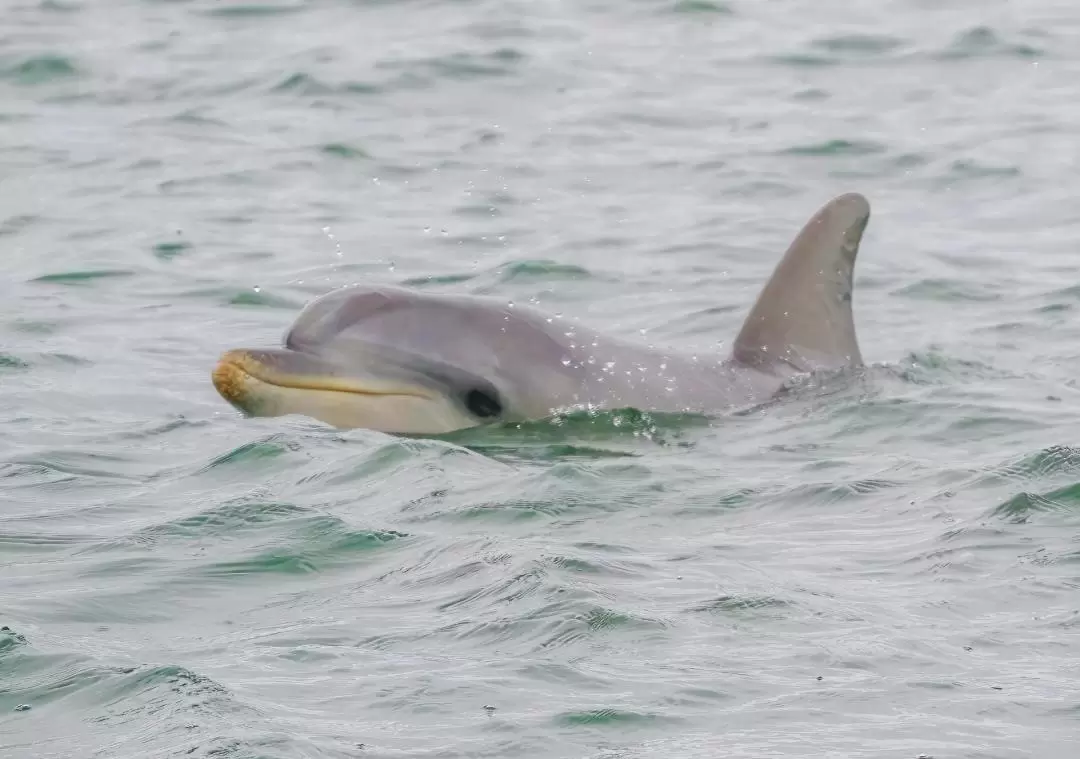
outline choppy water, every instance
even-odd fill
[[[0,621],[0,756],[9,757],[822,757],[999,759],[1076,757],[1080,740],[1080,205],[1080,11],[1064,0],[971,3],[664,0],[561,2],[296,0],[292,2],[7,0],[0,22]],[[333,431],[304,419],[242,420],[215,395],[208,373],[223,348],[276,342],[304,301],[337,285],[370,280],[495,295],[566,314],[612,332],[704,353],[730,337],[794,231],[833,193],[861,190],[875,206],[856,275],[856,320],[871,374],[858,384],[711,424],[626,413],[425,440]]]

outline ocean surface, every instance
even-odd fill
[[[2,759],[270,758],[805,759],[1075,759],[1080,753],[1080,7],[1065,0],[961,2],[930,0],[278,0],[4,0],[0,21],[0,751]],[[632,409],[424,438],[332,429],[306,418],[244,419],[214,392],[209,373],[225,348],[277,344],[303,304],[346,283],[390,283],[525,302],[612,333],[703,355],[726,351],[753,299],[799,227],[832,195],[861,191],[874,207],[856,271],[855,318],[868,371],[851,382],[800,388],[779,404],[716,418],[658,416]]]

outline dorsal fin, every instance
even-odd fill
[[[852,283],[854,266],[862,236],[870,217],[870,205],[865,197],[855,192],[833,198],[811,218],[793,241],[760,294],[735,340],[733,354],[736,360],[752,366],[762,366],[779,361],[790,364],[800,371],[839,368],[858,365],[862,361],[852,316]]]

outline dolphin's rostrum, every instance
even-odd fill
[[[397,287],[345,287],[318,298],[302,311],[279,349],[236,349],[225,352],[213,372],[213,384],[226,400],[251,416],[305,415],[340,428],[366,428],[400,434],[437,434],[488,423],[540,419],[577,406],[598,409],[635,408],[643,411],[716,413],[767,401],[793,374],[858,366],[862,362],[852,317],[852,276],[859,245],[870,215],[869,203],[862,195],[851,193],[834,198],[817,212],[795,238],[758,297],[735,340],[731,354],[710,359],[687,356],[604,335],[530,308],[473,296],[424,293]]]

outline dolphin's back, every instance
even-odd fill
[[[766,283],[740,329],[729,358],[699,357],[653,350],[645,346],[601,336],[596,333],[580,334],[573,348],[575,359],[585,364],[584,392],[590,403],[673,411],[716,411],[760,403],[774,395],[791,375],[823,369],[841,369],[862,363],[851,309],[853,269],[863,233],[869,220],[870,208],[864,196],[853,193],[837,197],[821,208],[801,230]]]

